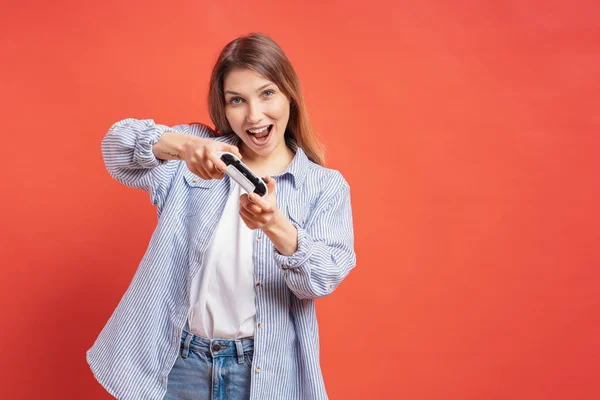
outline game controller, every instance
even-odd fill
[[[227,165],[227,169],[225,172],[249,193],[255,193],[262,197],[268,196],[267,183],[266,179],[259,177],[255,174],[235,155],[229,152],[217,152],[217,156]]]

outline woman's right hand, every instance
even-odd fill
[[[227,166],[217,155],[217,152],[229,152],[235,155],[241,160],[242,156],[237,146],[227,144],[210,139],[193,136],[189,136],[187,141],[183,145],[183,151],[184,159],[189,170],[200,177],[205,180],[216,179],[222,179]]]
[[[158,142],[153,145],[153,152],[156,157],[163,160],[183,160],[190,171],[205,180],[216,179],[222,179],[225,171],[227,167],[225,163],[217,157],[217,152],[224,151],[235,154],[239,159],[243,159],[237,146],[227,144],[208,138],[202,138],[198,136],[166,131],[162,134]]]

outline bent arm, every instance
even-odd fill
[[[161,207],[168,191],[178,165],[177,157],[167,155],[161,156],[163,151],[174,153],[182,139],[175,140],[174,135],[210,137],[209,129],[200,125],[180,125],[172,127],[156,124],[152,119],[140,120],[132,118],[127,118],[112,125],[102,141],[102,152],[106,168],[111,176],[119,182],[127,186],[144,190],[150,194],[152,204]],[[155,148],[160,140],[162,142],[156,150]]]
[[[289,256],[283,255],[274,248],[274,258],[277,265],[283,272],[285,281],[294,294],[301,299],[312,299],[327,296],[333,292],[356,265],[356,256],[354,250],[354,238],[349,185],[344,181],[344,186],[322,207],[317,210],[318,214],[308,229],[304,229],[296,223],[292,221],[298,232],[298,244],[296,252]]]

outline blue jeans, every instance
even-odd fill
[[[208,339],[195,335],[183,330],[179,356],[168,376],[167,392],[163,400],[222,400],[233,399],[238,400],[249,399],[250,394],[251,372],[253,353],[253,338],[247,338],[236,340]]]

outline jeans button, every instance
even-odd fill
[[[215,352],[219,351],[221,348],[222,347],[218,344],[213,344],[212,349]]]

